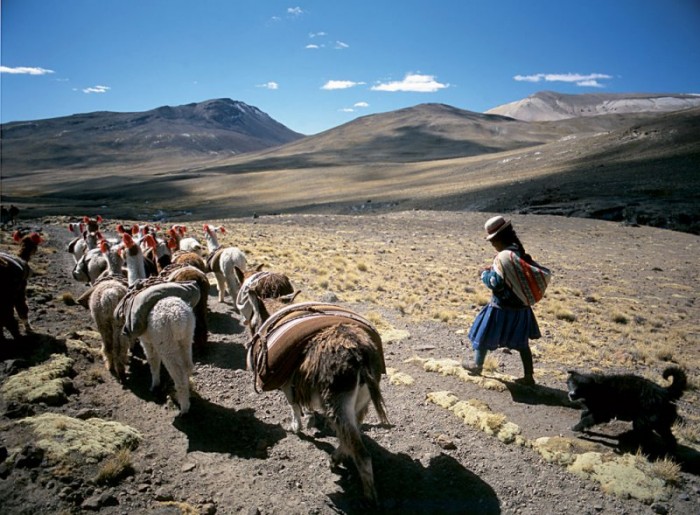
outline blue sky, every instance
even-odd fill
[[[478,112],[548,89],[564,93],[700,93],[700,0],[481,0],[293,0],[2,0],[0,78],[1,122],[42,119],[96,111],[134,112],[219,98],[231,98],[255,106],[293,130],[313,135],[363,116],[434,101]]]

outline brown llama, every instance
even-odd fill
[[[36,231],[22,237],[20,231],[14,231],[13,238],[19,245],[18,253],[14,255],[4,252],[0,252],[0,283],[3,291],[0,295],[0,339],[5,340],[3,328],[7,328],[14,340],[18,340],[21,336],[18,323],[14,316],[15,310],[27,334],[33,332],[28,318],[29,310],[26,299],[27,281],[31,274],[31,269],[28,263],[37,250],[39,245],[44,241]]]
[[[365,497],[373,502],[377,500],[371,456],[363,443],[360,428],[371,401],[382,423],[388,423],[379,384],[385,366],[380,336],[368,321],[351,311],[335,305],[315,303],[292,304],[280,309],[281,299],[259,299],[253,289],[250,296],[253,313],[251,327],[256,333],[247,346],[247,366],[254,371],[256,391],[280,389],[284,393],[293,411],[289,430],[299,433],[302,426],[302,410],[307,412],[318,411],[325,416],[335,431],[340,446],[330,455],[333,466],[350,457],[357,468]]]

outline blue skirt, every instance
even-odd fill
[[[532,310],[529,306],[518,308],[499,306],[497,302],[493,300],[479,312],[469,331],[468,336],[474,350],[484,349],[491,350],[501,347],[506,347],[512,349],[522,349],[528,347],[529,339],[536,339],[541,337],[539,326]]]

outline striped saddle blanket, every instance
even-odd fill
[[[505,280],[506,284],[523,303],[529,306],[533,305],[541,300],[550,281],[552,274],[550,270],[534,262],[529,262],[521,257],[517,253],[510,250],[502,250],[496,257],[493,264],[494,270]]]
[[[255,391],[267,391],[280,388],[291,376],[297,367],[309,340],[320,331],[336,324],[351,324],[363,330],[367,333],[378,352],[381,362],[381,372],[386,373],[381,338],[379,334],[369,321],[355,312],[337,305],[314,302],[299,303],[293,304],[274,313],[259,329],[250,343],[249,366],[255,374]]]

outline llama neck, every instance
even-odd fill
[[[215,251],[221,246],[218,242],[217,237],[212,233],[207,233],[206,238],[207,246],[210,253]]]
[[[128,253],[126,261],[128,282],[130,286],[139,280],[146,278],[145,264],[143,255],[141,252],[137,252],[134,256]]]

